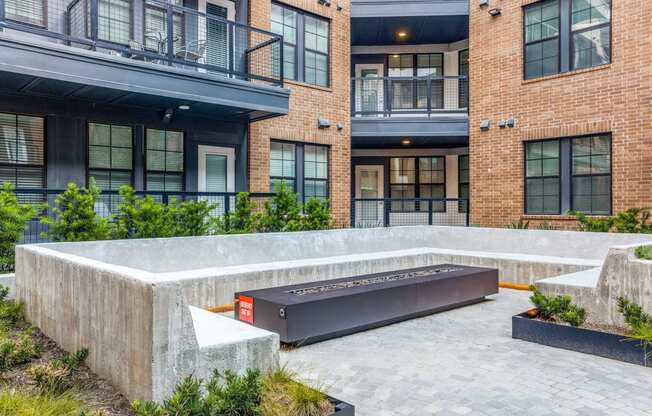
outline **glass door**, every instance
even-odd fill
[[[382,226],[384,222],[383,212],[384,214],[384,167],[381,165],[360,165],[355,167],[356,187],[355,217],[356,227],[371,227]]]
[[[231,193],[235,192],[235,150],[232,148],[227,148],[211,146],[198,146],[198,191],[209,193]],[[218,206],[212,214],[215,215],[222,215],[225,211],[226,199],[230,197],[231,208],[235,203],[234,197],[225,195],[204,195],[200,198]]]
[[[358,64],[356,67],[356,76],[357,80],[356,85],[356,112],[363,116],[382,116],[384,111],[384,93],[383,68],[383,64]]]

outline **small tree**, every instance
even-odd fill
[[[330,229],[332,226],[332,221],[331,212],[326,201],[316,198],[310,198],[305,204],[303,208],[304,214],[300,222],[301,222],[300,229],[304,231],[315,230],[321,230]]]
[[[109,220],[96,214],[95,205],[101,193],[100,189],[96,185],[94,178],[90,178],[88,189],[78,187],[73,183],[69,183],[67,189],[55,198],[55,206],[53,210],[54,218],[42,218],[43,223],[49,225],[49,236],[54,241],[86,241],[103,240],[109,238]]]
[[[258,230],[262,232],[274,232],[297,231],[301,229],[301,208],[298,201],[297,194],[293,192],[282,183],[277,192],[271,199],[265,203],[265,209],[259,223]]]
[[[20,241],[24,234],[28,222],[36,216],[37,210],[34,206],[19,203],[14,192],[13,185],[5,182],[0,190],[0,272],[8,272],[13,271],[15,264],[15,245]]]
[[[138,238],[150,238],[169,237],[173,236],[174,230],[174,225],[172,216],[168,206],[158,202],[148,195],[142,198],[136,196],[134,189],[125,185],[120,188],[120,194],[122,201],[118,207],[118,212],[114,217],[113,225],[111,234],[113,238],[117,239]]]
[[[176,200],[172,200],[168,208],[173,222],[173,229],[172,234],[177,237],[190,236],[205,236],[211,233],[214,223],[210,215],[211,211],[217,208],[217,204],[212,204],[205,200],[193,201],[195,200],[184,201],[179,204],[176,203]]]
[[[235,207],[234,211],[225,213],[222,217],[217,219],[216,228],[218,233],[227,234],[240,234],[255,232],[257,222],[260,220],[260,215],[254,214],[253,211],[255,206],[251,199],[249,194],[245,192],[242,192],[237,195]]]

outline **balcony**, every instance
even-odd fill
[[[4,57],[0,63],[0,88],[18,93],[30,93],[138,106],[168,108],[177,105],[191,106],[203,115],[254,120],[288,113],[289,91],[283,88],[283,59],[282,36],[179,5],[179,0],[146,0],[141,3],[129,0],[52,0],[41,9],[34,1],[0,0],[0,55]]]
[[[352,128],[353,146],[359,148],[384,146],[391,147],[401,146],[400,139],[409,136],[416,147],[427,147],[435,144],[447,147],[462,146],[468,144],[468,113],[469,91],[467,76],[425,76],[423,77],[352,77]]]

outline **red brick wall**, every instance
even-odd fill
[[[559,227],[570,228],[575,226],[575,222],[560,216],[540,217],[524,217],[523,142],[527,140],[563,137],[593,133],[612,132],[613,177],[612,200],[614,213],[630,207],[652,206],[652,1],[613,0],[612,27],[612,64],[528,81],[523,81],[523,5],[536,2],[532,0],[491,0],[491,7],[500,7],[503,15],[493,18],[473,1],[470,7],[470,72],[471,98],[470,109],[471,223],[486,226],[501,226],[521,218],[532,220],[532,225],[545,220]],[[516,128],[498,129],[497,120],[511,116],[519,120]],[[492,128],[486,132],[481,132],[479,126],[481,119],[491,119]]]
[[[286,81],[285,87],[291,89],[289,115],[251,124],[249,140],[249,180],[250,192],[269,192],[269,162],[270,140],[277,139],[330,145],[329,162],[330,197],[332,210],[337,226],[348,226],[350,219],[350,108],[349,100],[350,88],[350,5],[348,0],[339,0],[342,10],[337,12],[336,1],[329,7],[318,4],[317,0],[289,0],[281,2],[330,20],[330,88],[324,88],[290,81]],[[249,20],[252,26],[269,30],[271,18],[271,0],[250,0]],[[319,117],[328,119],[331,123],[330,129],[318,129],[317,122]],[[341,130],[336,129],[338,122],[345,127]]]

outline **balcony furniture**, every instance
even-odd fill
[[[196,40],[186,44],[186,45],[175,53],[176,57],[185,61],[188,61],[198,63],[205,60],[207,45],[207,40]]]

